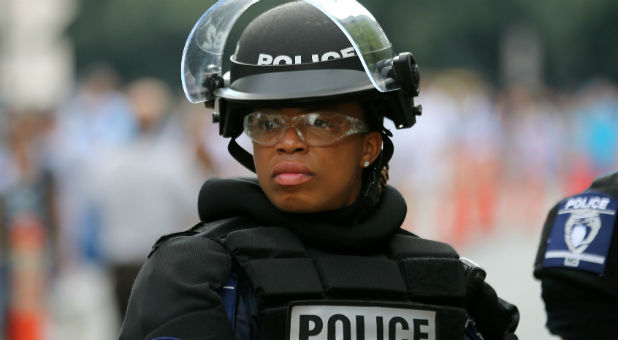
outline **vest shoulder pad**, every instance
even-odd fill
[[[163,244],[169,240],[172,239],[183,236],[197,236],[215,239],[223,238],[233,231],[246,228],[251,228],[256,226],[256,223],[247,218],[239,216],[237,217],[228,218],[210,222],[200,222],[186,230],[161,236],[154,244],[148,256],[149,257]]]
[[[452,246],[446,243],[420,238],[410,233],[397,233],[392,238],[388,246],[387,254],[392,258],[396,260],[407,258],[443,258],[458,259],[459,256]]]

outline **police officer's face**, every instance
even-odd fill
[[[273,145],[254,144],[254,159],[259,183],[270,201],[281,210],[289,212],[313,212],[333,210],[352,204],[359,195],[362,183],[362,171],[365,161],[371,163],[378,157],[381,147],[381,135],[377,132],[354,134],[344,137],[333,144],[325,146],[312,146],[312,144],[321,144],[303,141],[294,127],[289,127],[282,138]],[[310,110],[299,108],[290,108],[270,109],[269,112],[283,115],[286,118],[292,118],[308,112],[324,111],[342,113],[355,118],[363,119],[363,109],[358,103],[346,103],[315,110]]]

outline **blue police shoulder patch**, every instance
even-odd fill
[[[559,267],[583,270],[599,274],[603,274],[605,270],[606,258],[609,251],[618,205],[618,200],[609,195],[589,191],[567,198],[560,202],[555,221],[549,235],[543,262],[543,268]]]

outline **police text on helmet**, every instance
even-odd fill
[[[275,56],[265,53],[259,53],[257,63],[257,65],[281,65],[302,64],[303,62],[301,55],[290,56],[286,55],[279,55]],[[329,51],[321,54],[315,53],[311,55],[311,62],[317,62],[349,57],[355,56],[355,53],[353,47],[350,47],[339,50],[341,51]]]

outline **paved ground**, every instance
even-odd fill
[[[470,258],[487,270],[487,280],[496,290],[502,298],[518,306],[521,318],[517,333],[521,340],[538,340],[559,339],[548,332],[544,325],[546,320],[543,302],[540,296],[540,283],[532,278],[532,270],[538,242],[536,235],[527,235],[515,229],[506,229],[498,232],[490,238],[485,238],[481,241],[474,242],[459,250],[460,255]]]

